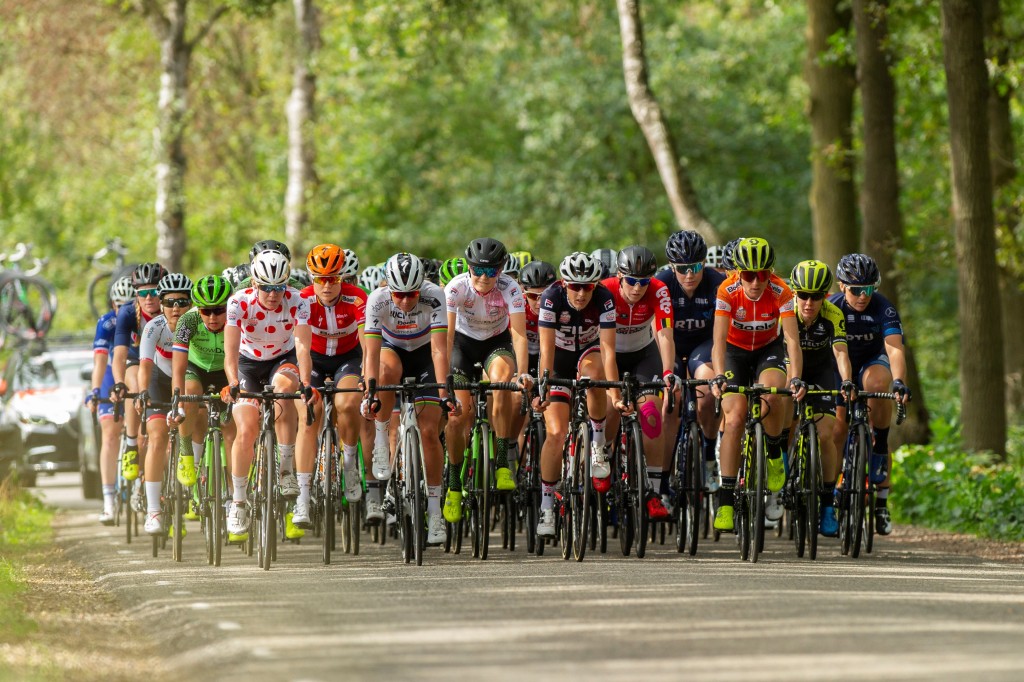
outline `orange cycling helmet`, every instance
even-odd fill
[[[341,273],[345,260],[345,253],[339,246],[332,244],[322,244],[313,248],[309,253],[307,259],[307,269],[311,276],[324,276],[337,275]]]

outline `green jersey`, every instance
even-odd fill
[[[224,364],[224,331],[216,332],[210,331],[202,321],[198,308],[193,308],[184,314],[179,320],[176,328],[173,351],[182,352],[187,351],[189,363],[205,371],[216,371],[223,370]]]

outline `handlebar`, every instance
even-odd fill
[[[287,393],[275,392],[272,386],[266,385],[264,392],[256,392],[240,391],[237,397],[242,398],[254,399],[264,403],[271,402],[277,400],[302,400],[304,396],[301,392]],[[306,403],[306,425],[312,425],[315,415],[313,405]]]

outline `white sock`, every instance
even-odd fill
[[[310,492],[312,473],[297,473],[296,476],[299,488],[298,500],[303,500],[308,502],[310,497]]]
[[[159,513],[161,510],[160,504],[162,481],[145,481],[145,488],[147,499],[147,510],[149,514]]]
[[[204,453],[204,443],[202,442],[198,443],[194,441],[192,443],[192,449],[193,455],[197,460],[201,459]]]
[[[126,445],[130,448],[135,448],[137,445],[137,437],[126,436]]]
[[[591,419],[590,421],[593,431],[593,444],[598,446],[605,445],[605,434],[604,429],[606,421],[605,419],[598,421]]]
[[[286,445],[282,443],[279,447],[281,470],[281,474],[291,473],[295,471],[294,464],[295,443]]]
[[[427,510],[429,514],[432,514],[440,512],[440,497],[443,487],[441,484],[436,486],[427,486],[428,498]]]
[[[541,510],[549,510],[553,508],[554,494],[556,484],[550,484],[542,481],[542,491]]]
[[[342,443],[343,459],[343,466],[347,469],[352,469],[356,467],[357,463],[357,446]]]
[[[390,420],[385,421],[374,421],[375,433],[374,448],[379,449],[388,446],[388,433]]]
[[[368,486],[367,495],[367,499],[372,499],[380,504],[381,500],[381,489],[379,485],[375,486]]]
[[[247,490],[248,478],[244,476],[232,476],[233,488],[232,498],[235,503],[245,503],[247,500]]]

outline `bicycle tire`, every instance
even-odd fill
[[[94,276],[91,280],[87,288],[87,299],[89,303],[91,314],[93,318],[97,319],[106,313],[110,284],[113,271],[104,271]],[[101,283],[103,286],[97,289]]]
[[[322,467],[318,490],[319,496],[319,514],[322,525],[322,560],[324,565],[329,565],[331,561],[331,554],[335,546],[335,523],[334,490],[333,481],[338,474],[336,470],[337,463],[336,456],[337,450],[336,435],[330,425],[325,424],[323,431],[318,454],[318,461]]]
[[[862,544],[865,521],[865,482],[868,475],[868,467],[870,447],[870,438],[865,425],[857,430],[857,442],[854,466],[852,517],[852,538],[850,555],[854,558],[859,557]]]
[[[807,496],[806,505],[808,558],[816,561],[817,554],[819,530],[818,526],[821,514],[819,492],[822,482],[819,442],[816,427],[813,421],[808,425],[807,438]]]
[[[0,329],[5,335],[25,341],[41,340],[49,332],[57,309],[57,298],[55,289],[49,282],[40,277],[24,274],[14,271],[0,272]]]
[[[630,457],[629,481],[631,486],[630,495],[632,503],[635,528],[634,540],[635,544],[635,555],[639,558],[645,557],[648,538],[648,529],[649,521],[646,508],[646,462],[640,424],[636,421],[631,421],[629,425]]]
[[[608,496],[604,493],[596,493],[596,519],[598,539],[598,547],[597,551],[601,554],[606,554],[608,547],[608,537],[609,515]]]
[[[349,535],[351,539],[351,555],[358,556],[360,552],[360,536],[362,524],[363,506],[362,501],[357,501],[347,503],[348,513]]]
[[[590,426],[584,422],[578,425],[576,430],[575,449],[572,464],[572,479],[567,489],[572,509],[572,544],[573,556],[577,562],[583,561],[590,538],[590,507],[592,491],[592,484],[590,474]]]
[[[411,493],[411,505],[410,513],[412,532],[413,555],[417,566],[422,566],[423,560],[423,554],[426,542],[426,515],[424,483],[424,477],[421,469],[422,461],[421,443],[415,430],[409,429],[406,433],[406,441],[403,449],[410,465],[406,483]]]
[[[690,556],[695,556],[698,548],[704,501],[704,467],[700,433],[699,427],[696,422],[691,422],[687,430],[685,454],[687,471],[687,479],[684,489],[686,496],[686,527],[685,531],[686,549]]]
[[[876,519],[875,515],[876,509],[876,489],[873,483],[869,483],[865,513],[865,532],[864,547],[865,553],[872,554]]]
[[[634,530],[633,507],[630,503],[628,486],[630,469],[633,465],[630,450],[628,446],[628,437],[621,427],[616,438],[617,447],[613,460],[618,468],[613,485],[614,494],[613,499],[617,522],[617,532],[622,556],[630,556],[632,550]]]
[[[750,562],[756,563],[760,554],[763,550],[765,530],[764,519],[765,495],[767,491],[766,478],[766,457],[763,427],[759,422],[754,424],[754,435],[755,439],[754,452],[755,457],[754,462],[755,469],[752,484],[747,486],[752,498],[750,520],[751,526],[751,543]]]
[[[807,485],[807,453],[805,431],[800,428],[789,449],[788,461],[792,463],[791,475],[794,504],[793,514],[789,514],[787,508],[788,524],[790,534],[795,546],[797,557],[801,559],[805,555],[807,540],[807,509],[806,505]]]
[[[754,455],[749,451],[753,448],[751,434],[747,433],[744,437],[740,460],[734,504],[734,530],[737,534],[741,560],[748,561],[750,556],[751,545],[750,504],[751,500],[747,490],[753,475],[750,471],[750,463]]]
[[[561,471],[561,498],[556,497],[556,536],[560,542],[560,549],[563,560],[567,560],[572,556],[573,532],[572,505],[571,506],[572,465],[575,457],[574,453],[576,446],[576,431],[570,422],[569,428],[571,429],[562,452]]]
[[[493,450],[493,436],[489,425],[485,422],[481,426],[480,430],[479,455],[478,486],[479,503],[477,511],[479,515],[478,529],[481,535],[480,540],[480,560],[487,560],[489,551],[489,531],[491,527],[491,493],[493,473],[491,469]]]
[[[262,506],[261,531],[260,539],[263,563],[262,567],[266,572],[270,569],[276,544],[276,501],[274,493],[274,487],[276,482],[275,449],[275,437],[271,429],[262,434],[263,468],[260,472],[263,491],[261,499]]]
[[[213,566],[220,567],[222,559],[222,550],[225,544],[227,536],[225,503],[227,498],[224,443],[220,429],[214,429],[211,438],[212,444],[210,456],[212,463],[210,478],[210,484],[212,488],[212,496],[213,558]]]

